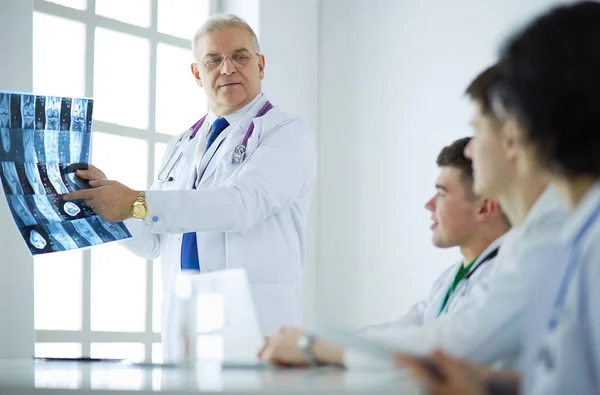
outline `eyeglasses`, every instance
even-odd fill
[[[205,57],[202,63],[208,71],[211,71],[221,67],[228,57],[234,65],[238,68],[242,68],[246,66],[254,55],[260,56],[260,53],[251,53],[246,50],[240,50],[236,51],[229,56],[215,55]]]

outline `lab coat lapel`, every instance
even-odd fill
[[[198,152],[199,144],[202,139],[199,132],[197,136],[193,139],[188,142],[182,149],[183,157],[185,161],[185,165],[187,169],[195,169]],[[190,189],[193,185],[193,180],[195,179],[194,175],[190,174],[191,180],[188,186]]]
[[[241,127],[238,123],[234,130],[227,128],[218,137],[213,144],[213,145],[207,154],[203,159],[200,167],[198,170],[198,174],[200,175],[198,185],[200,185],[208,179],[214,173],[220,162],[226,154],[230,152],[230,143],[236,136],[239,132]],[[210,153],[214,153],[211,159]],[[216,152],[213,150],[216,149]]]

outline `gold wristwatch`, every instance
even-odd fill
[[[138,194],[138,196],[134,202],[132,206],[132,216],[135,218],[140,219],[144,219],[147,213],[147,206],[145,196],[145,192],[141,190]]]

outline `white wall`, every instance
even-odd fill
[[[0,358],[27,358],[34,356],[34,326],[33,261],[15,226],[0,184],[0,354]],[[29,92],[32,88],[32,26],[33,0],[5,0],[0,3],[0,52],[3,56],[3,60],[0,64],[0,90],[22,91]]]
[[[548,0],[459,0],[453,1],[387,0],[322,0],[320,15],[320,42],[319,141],[320,163],[317,292],[318,317],[357,326],[396,317],[427,292],[432,282],[445,267],[460,256],[457,250],[446,251],[436,250],[430,243],[430,214],[422,207],[434,191],[433,185],[437,172],[435,160],[440,149],[455,139],[471,133],[468,123],[470,108],[462,93],[471,79],[493,61],[499,43],[517,24],[554,1]]]
[[[437,0],[426,2],[418,0],[220,0],[221,11],[242,15],[257,30],[267,61],[264,89],[274,103],[303,118],[314,128],[319,152],[319,181],[309,226],[308,260],[305,272],[305,326],[324,319],[357,326],[396,317],[427,293],[433,281],[444,268],[460,257],[457,250],[437,250],[430,243],[430,214],[422,207],[434,192],[433,186],[437,171],[435,160],[441,148],[456,139],[470,134],[469,120],[470,106],[463,96],[464,89],[476,74],[494,61],[498,46],[506,35],[533,15],[557,1],[553,0]]]
[[[260,15],[260,36],[262,49],[266,56],[267,64],[263,89],[273,102],[285,111],[304,120],[313,130],[317,142],[318,119],[319,71],[318,51],[319,27],[319,0],[290,1],[272,0],[261,0]],[[304,269],[303,304],[303,315],[304,325],[311,327],[315,319],[316,274],[318,239],[317,219],[319,211],[318,196],[318,188],[315,189],[308,226],[307,255]]]

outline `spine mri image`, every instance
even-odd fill
[[[130,233],[123,223],[107,223],[81,202],[62,200],[62,195],[78,190],[89,188],[88,183],[75,175],[75,170],[88,168],[92,131],[93,100],[84,98],[69,98],[0,91],[0,178],[5,197],[15,223],[30,251],[34,255],[89,247],[100,244],[131,238]]]

